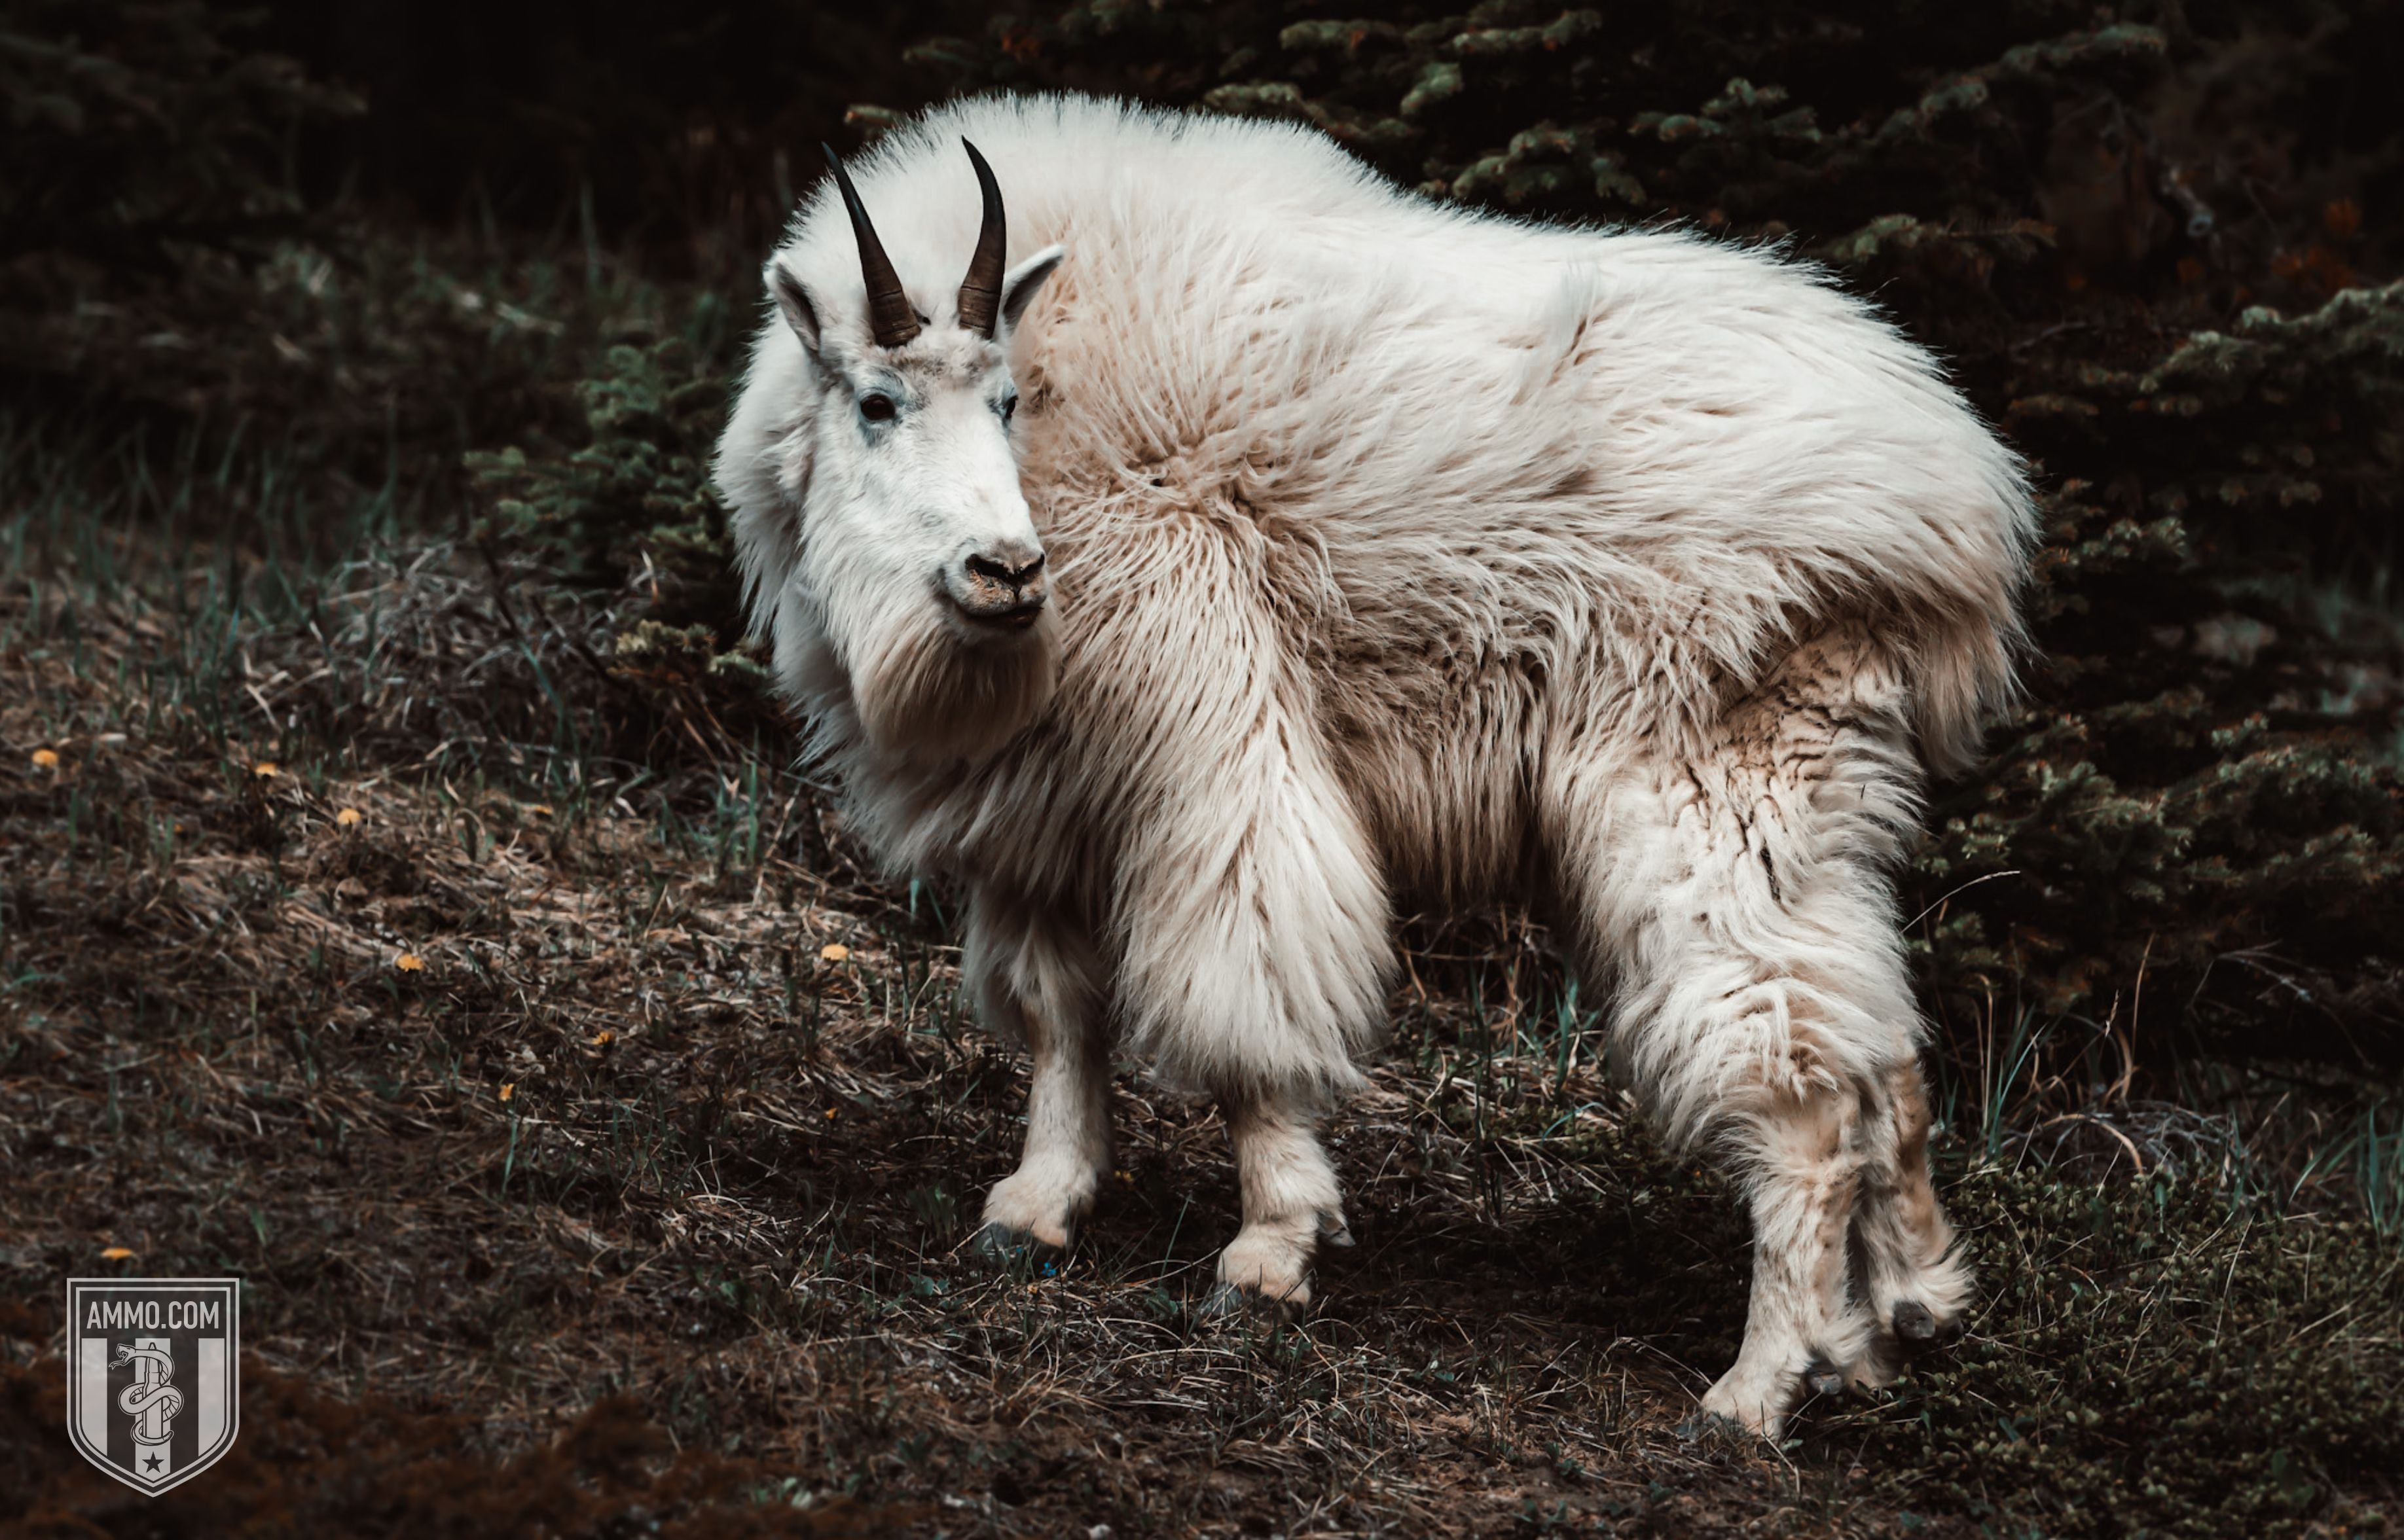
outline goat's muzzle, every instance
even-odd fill
[[[1047,602],[1049,590],[1044,554],[1039,549],[1013,542],[967,557],[956,570],[945,575],[944,593],[963,617],[979,627],[1008,631],[1022,630],[1036,622]]]

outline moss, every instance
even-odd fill
[[[1952,1182],[1947,1199],[1968,1241],[1984,1293],[1967,1339],[1920,1367],[1884,1405],[1814,1428],[1807,1440],[1820,1458],[1848,1459],[1866,1450],[1894,1500],[2065,1535],[2291,1533],[2343,1506],[2342,1491],[2364,1490],[2404,1464],[2404,1270],[2395,1240],[2360,1222],[2283,1216],[2189,1179],[2088,1188],[2044,1172],[1983,1169]]]

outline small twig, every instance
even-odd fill
[[[1989,874],[1972,880],[1958,886],[1923,909],[1903,927],[1907,931],[1917,925],[1930,915],[1950,903],[1951,898],[1971,888],[2000,879],[2023,875],[2020,869],[2016,868]]]
[[[2115,1137],[2128,1151],[2138,1177],[2145,1175],[2145,1165],[2137,1146],[2126,1133],[2108,1122],[2083,1112],[2072,1112],[2060,1115],[2038,1126],[2038,1131],[2065,1121],[2084,1121],[2101,1129]]]
[[[2120,1043],[2124,1059],[2123,1073],[2106,1098],[2124,1104],[2133,1081],[2134,1068],[2134,1050],[2137,1020],[2142,1005],[2142,992],[2155,934],[2149,933],[2135,982],[2131,1004],[2131,1015],[2125,1040]]]

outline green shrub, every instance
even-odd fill
[[[727,380],[698,363],[692,347],[672,337],[645,346],[622,342],[608,349],[603,373],[578,385],[588,441],[574,450],[529,453],[522,447],[469,454],[468,465],[488,504],[477,525],[478,535],[536,556],[572,584],[613,589],[633,574],[652,622],[706,626],[730,644],[740,631],[739,595],[724,511],[708,484],[709,453],[727,407]]]

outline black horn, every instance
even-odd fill
[[[982,223],[975,251],[957,294],[958,321],[964,328],[988,338],[994,336],[1006,262],[1006,232],[1002,197],[990,166],[976,147],[963,137],[962,142],[978,178],[982,194]]]
[[[885,252],[854,186],[839,158],[831,147],[822,144],[821,149],[836,179],[855,233],[868,300],[871,326],[875,342],[887,348],[898,347],[913,339],[921,328],[893,266]]]

